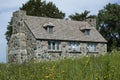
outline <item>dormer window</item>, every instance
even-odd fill
[[[44,23],[43,28],[45,28],[48,33],[52,34],[53,33],[53,29],[54,25],[50,22],[45,24]]]
[[[90,30],[84,30],[84,34],[88,36],[90,35]]]
[[[49,34],[53,33],[53,26],[48,26],[47,29],[48,33],[51,33]]]
[[[86,26],[85,27],[81,27],[80,30],[87,36],[91,35],[90,34],[90,32],[91,28]]]

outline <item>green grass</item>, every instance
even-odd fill
[[[15,65],[5,64],[0,63],[0,80],[120,80],[120,52],[113,52],[112,54],[101,56],[94,57],[94,56],[80,58],[72,59],[68,59],[56,61],[52,61],[36,63],[29,63],[24,65],[20,65],[14,64]]]

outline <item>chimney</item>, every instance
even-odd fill
[[[91,27],[95,27],[96,29],[96,19],[94,18],[89,18],[84,21],[88,22],[91,26]]]
[[[26,12],[22,10],[17,10],[19,11],[15,11],[13,14],[12,21],[12,34],[15,34],[20,32],[21,30],[21,33],[23,29],[22,29],[24,25],[24,21],[26,20]]]
[[[18,20],[21,19],[25,18],[26,14],[26,11],[20,10],[17,11],[13,13],[13,17],[16,17]]]

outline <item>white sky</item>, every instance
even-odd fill
[[[100,9],[103,9],[104,6],[109,3],[116,3],[120,4],[120,0],[46,0],[48,3],[48,1],[52,1],[61,11],[66,13],[67,16],[71,14],[74,14],[76,12],[80,13],[84,11],[84,10],[88,10],[92,13],[89,14],[97,14]],[[20,8],[18,7],[21,7],[23,3],[27,2],[29,0],[0,0],[0,62],[6,62],[6,46],[7,46],[5,37],[4,33],[5,34],[8,23],[10,20],[12,16],[12,13],[17,10]]]

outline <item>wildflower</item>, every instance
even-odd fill
[[[46,75],[45,78],[48,79],[50,77]]]
[[[47,70],[49,68],[46,67],[45,69]]]
[[[64,73],[65,71],[64,70],[60,73]]]
[[[99,80],[99,78],[96,78],[96,80]]]
[[[52,67],[55,68],[55,65]]]
[[[49,75],[50,76],[52,76],[51,72]]]

